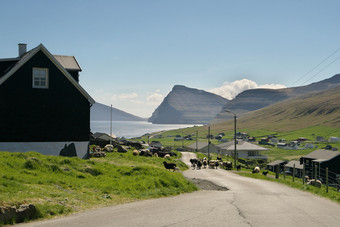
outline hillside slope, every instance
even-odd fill
[[[168,124],[200,124],[207,123],[214,118],[216,114],[220,112],[223,106],[228,100],[218,95],[201,90],[190,88],[180,85],[175,85],[172,90],[165,98],[158,108],[154,111],[152,115],[148,121],[153,123]]]
[[[340,73],[330,78],[309,85],[289,88],[279,89],[253,89],[244,91],[239,94],[232,100],[227,102],[220,113],[216,115],[216,116],[212,123],[217,123],[231,118],[230,114],[225,112],[225,110],[229,110],[236,113],[239,116],[241,116],[247,112],[257,110],[275,103],[294,97],[312,92],[326,90],[336,86],[340,85]]]
[[[99,103],[95,103],[91,108],[90,120],[93,121],[110,121],[111,107]],[[145,121],[146,119],[127,113],[116,108],[112,107],[112,120],[115,121]]]
[[[326,126],[340,128],[340,86],[339,86],[323,91],[310,93],[285,100],[255,111],[250,112],[244,115],[237,120],[237,128],[262,129],[280,131],[288,131],[300,129],[312,126]],[[233,128],[233,121],[228,121],[223,124],[225,128],[227,124]]]

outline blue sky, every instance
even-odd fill
[[[304,85],[328,78],[340,72],[340,20],[340,0],[288,0],[284,1],[268,0],[203,0],[124,0],[118,1],[61,0],[57,1],[45,0],[39,1],[35,0],[27,1],[0,1],[1,15],[0,58],[17,57],[17,43],[27,43],[29,50],[42,43],[53,54],[74,55],[82,68],[80,83],[97,102],[103,103],[142,117],[149,117],[175,84],[214,92],[228,98],[232,98],[244,89],[262,87],[287,87]],[[322,64],[309,73],[307,73],[324,60]]]

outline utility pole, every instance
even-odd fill
[[[210,160],[210,142],[211,144],[210,139],[210,124],[208,127],[208,160]]]
[[[234,115],[234,156],[233,154],[234,158],[234,166],[236,169],[237,160],[238,156],[237,151],[237,143],[236,128],[236,120],[237,118],[236,113],[232,112],[228,110],[226,110],[224,111],[230,113]]]
[[[198,150],[198,130],[196,130],[196,153]]]
[[[237,147],[236,148],[237,144],[236,131],[236,115],[234,112],[234,165],[236,169],[236,167],[237,161],[236,161],[238,157],[236,156],[238,156],[237,153],[237,149],[236,151]]]
[[[112,145],[112,105],[111,103],[110,114],[110,145]]]

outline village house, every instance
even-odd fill
[[[60,155],[84,157],[88,155],[88,147],[90,139],[90,108],[95,102],[91,97],[79,84],[79,73],[81,69],[74,56],[53,55],[41,44],[29,51],[26,44],[19,44],[19,57],[0,59],[0,151],[22,152],[31,151],[36,151],[46,155]]]
[[[236,147],[238,158],[251,159],[261,159],[266,160],[267,156],[260,155],[262,151],[266,151],[269,149],[244,141],[238,141],[236,145]],[[234,141],[230,141],[230,142],[223,143],[216,146],[218,150],[219,154],[233,156],[234,148],[235,148],[234,143],[235,145]]]
[[[326,150],[320,149],[312,152],[307,155],[301,157],[300,160],[300,164],[304,164],[305,166],[305,174],[311,178],[313,178],[316,176],[317,179],[321,179],[324,183],[326,180],[326,168],[328,168],[330,181],[334,180],[335,182],[336,178],[340,177],[340,152],[338,151]]]
[[[207,153],[218,153],[217,146],[211,143],[205,142],[195,142],[187,147],[188,151],[192,152],[196,152]]]
[[[149,144],[151,147],[162,148],[162,146],[161,142],[157,141],[151,141],[151,143]]]

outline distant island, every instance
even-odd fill
[[[111,113],[111,107],[100,103],[95,103],[91,108],[91,113],[90,120],[93,121],[110,121],[111,119],[110,115]],[[115,121],[146,121],[147,119],[136,116],[123,111],[116,108],[112,107],[112,120]]]

